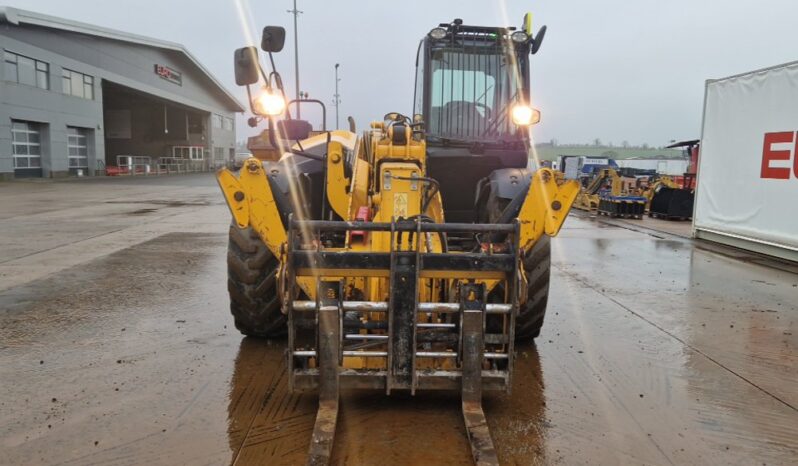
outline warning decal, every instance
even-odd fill
[[[408,202],[407,193],[398,193],[394,195],[393,216],[397,218],[402,217],[407,218],[407,212]]]

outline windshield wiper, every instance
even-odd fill
[[[518,89],[507,101],[501,108],[499,112],[499,117],[493,120],[485,129],[480,136],[485,136],[491,133],[495,129],[502,123],[507,116],[507,110],[510,104],[514,102],[518,94]]]
[[[480,103],[480,100],[484,97],[485,97],[488,91],[492,89],[494,85],[492,84],[487,88],[486,88],[482,95],[481,95],[473,101],[476,103]],[[487,106],[487,102],[483,105]]]

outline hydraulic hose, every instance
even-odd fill
[[[440,185],[438,181],[432,178],[426,177],[412,177],[392,176],[391,178],[399,180],[408,181],[423,181],[427,183],[433,187],[428,191],[422,203],[421,210],[422,213],[426,212],[430,202],[434,197],[440,190]]]

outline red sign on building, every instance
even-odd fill
[[[182,86],[182,73],[181,73],[164,65],[156,64],[154,65],[155,73],[164,79],[175,84]]]

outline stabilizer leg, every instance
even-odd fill
[[[482,466],[495,465],[499,464],[482,406],[482,390],[481,384],[484,353],[485,292],[484,285],[466,284],[461,288],[463,310],[462,317],[463,346],[462,357],[462,408],[468,436],[475,464]]]

